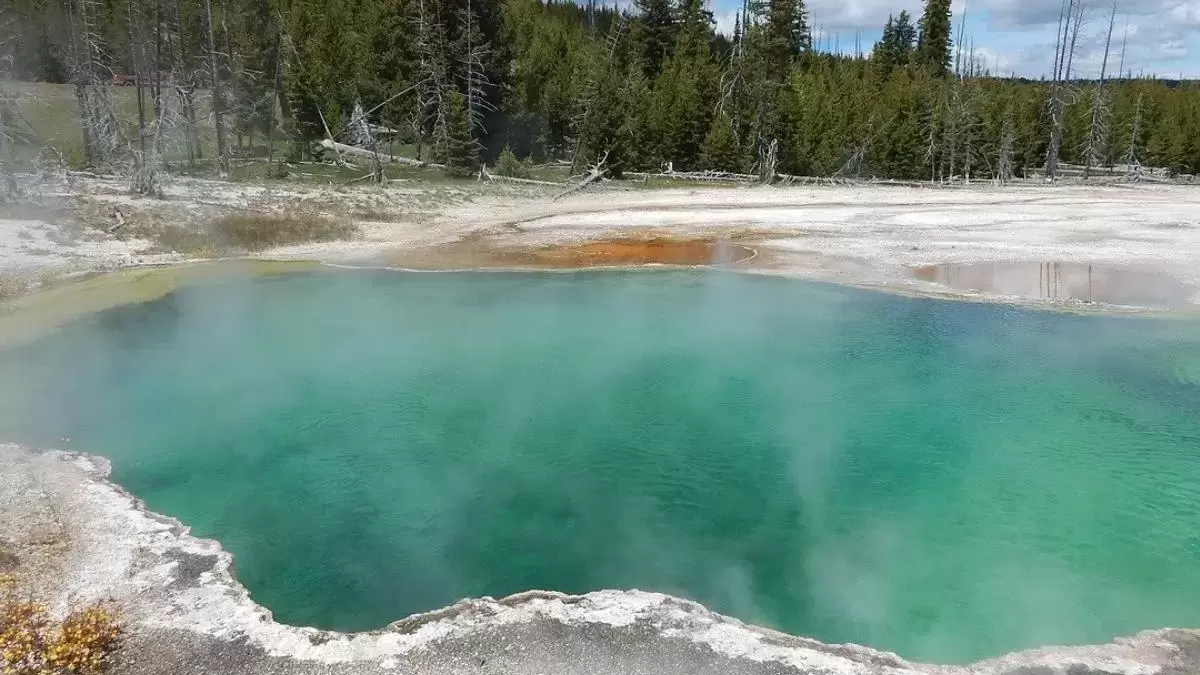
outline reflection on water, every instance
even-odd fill
[[[1073,263],[978,263],[974,264],[944,264],[915,268],[914,275],[917,279],[943,285],[953,289],[999,294],[1046,300],[1069,300],[1131,306],[1178,308],[1194,304],[1199,290],[1172,276],[1158,272],[1101,265]]]

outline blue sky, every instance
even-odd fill
[[[965,35],[974,42],[978,58],[993,72],[1038,77],[1049,71],[1061,0],[954,0],[954,28],[957,33],[964,8],[966,13]],[[1119,0],[1109,68],[1111,73],[1117,68],[1121,43],[1127,27],[1126,71],[1170,77],[1200,78],[1200,0]],[[853,53],[856,34],[861,34],[861,46],[866,52],[878,37],[889,13],[906,9],[916,17],[920,15],[922,0],[806,0],[812,23],[824,34],[823,45],[838,45],[843,52]],[[1084,0],[1088,5],[1077,48],[1075,72],[1080,77],[1094,77],[1099,75],[1112,0]],[[720,29],[731,30],[740,0],[709,0]]]

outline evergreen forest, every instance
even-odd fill
[[[201,117],[216,129],[216,162],[238,157],[307,158],[323,140],[378,153],[380,147],[469,176],[482,162],[520,167],[514,158],[569,163],[578,171],[601,165],[612,177],[635,172],[715,172],[775,176],[869,177],[914,180],[1005,180],[1072,170],[1124,172],[1143,166],[1174,174],[1200,174],[1200,83],[1134,78],[1127,73],[1116,8],[1063,0],[1055,57],[1042,80],[1021,79],[992,73],[955,34],[949,0],[926,0],[920,17],[904,12],[879,17],[883,38],[851,55],[818,46],[804,0],[745,0],[731,35],[719,33],[704,0],[638,0],[627,9],[553,0],[5,0],[0,5],[0,69],[5,82],[48,82],[71,86],[81,112],[86,165],[101,166],[123,147],[134,147],[144,163],[169,137],[193,158],[204,155],[195,129]],[[1103,73],[1081,78],[1077,62],[1080,29],[1107,33]],[[112,117],[111,93],[117,83],[137,87],[137,122],[132,137]],[[13,143],[27,142],[11,92],[0,106],[0,163]]]

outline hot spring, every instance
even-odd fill
[[[540,588],[576,593],[605,588],[640,588],[688,597],[743,620],[831,642],[857,642],[921,660],[961,662],[1042,644],[1100,642],[1149,627],[1200,626],[1200,324],[1197,320],[1083,316],[992,305],[928,300],[711,270],[435,274],[333,270],[192,286],[157,300],[82,317],[41,340],[0,350],[0,438],[39,447],[62,447],[104,455],[114,462],[114,479],[158,511],[178,518],[234,553],[239,579],[283,622],[346,630],[369,629],[464,598]]]

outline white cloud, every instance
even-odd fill
[[[920,14],[923,0],[808,0],[807,5],[810,15],[810,24],[832,30],[876,29],[882,27],[889,14],[897,14],[902,10],[907,10],[916,17]]]
[[[714,29],[719,33],[728,36],[733,36],[739,12],[738,10],[720,11],[713,10],[713,16],[716,24]]]
[[[1037,77],[1050,71],[1055,35],[1063,0],[953,0],[954,26],[956,33],[965,8],[967,15],[967,36],[986,57],[988,70]],[[1108,72],[1118,69],[1122,37],[1128,24],[1126,70],[1167,75],[1200,77],[1200,0],[1117,0],[1118,12]],[[821,40],[831,49],[836,39],[843,51],[851,50],[857,34],[861,34],[862,48],[868,50],[888,16],[905,9],[918,19],[925,0],[806,0],[814,32],[831,37]],[[1082,0],[1088,3],[1087,19],[1080,33],[1075,60],[1075,73],[1083,77],[1096,77],[1100,71],[1112,0]],[[712,0],[719,28],[731,34],[740,0]]]

